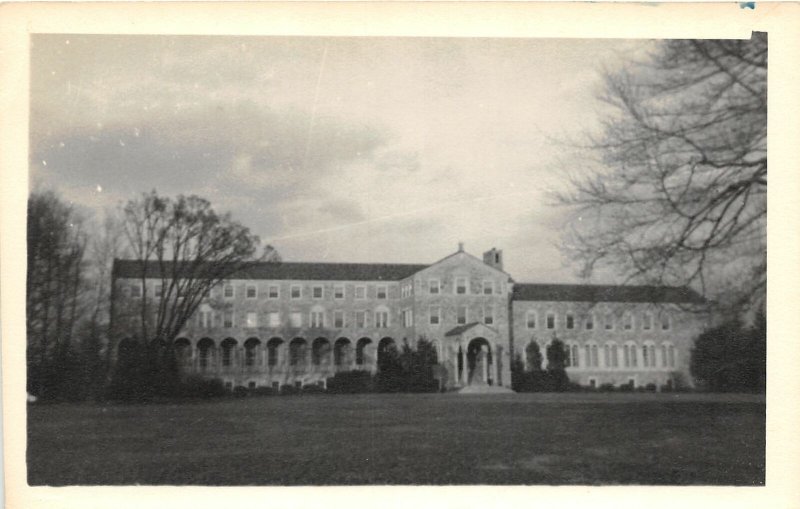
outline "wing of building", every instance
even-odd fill
[[[705,327],[704,317],[692,308],[703,304],[703,299],[690,289],[646,286],[613,286],[516,283],[503,269],[502,251],[491,249],[480,260],[459,248],[456,252],[430,265],[402,264],[303,263],[272,262],[250,263],[212,291],[175,340],[174,349],[185,372],[222,379],[228,386],[324,385],[337,371],[376,370],[381,356],[393,346],[414,345],[420,338],[433,342],[449,388],[472,386],[510,387],[512,360],[518,355],[528,369],[545,368],[549,344],[556,338],[566,344],[568,377],[581,385],[621,384],[666,386],[690,379],[688,370],[692,341]],[[137,341],[135,323],[142,298],[156,299],[164,282],[157,265],[116,259],[112,277],[117,301],[112,318],[112,351],[116,357]]]

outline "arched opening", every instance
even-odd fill
[[[484,338],[480,337],[472,340],[468,343],[467,350],[467,376],[468,384],[472,385],[491,384],[493,383],[491,371],[492,361],[492,353],[490,343]]]
[[[335,342],[334,353],[334,362],[337,368],[345,367],[350,365],[350,359],[351,343],[348,338],[340,338]]]
[[[174,350],[175,358],[179,366],[183,368],[191,368],[191,343],[186,337],[176,338],[174,345]]]
[[[306,341],[302,338],[295,338],[290,342],[289,349],[289,362],[291,366],[304,366],[306,363]]]
[[[378,370],[384,370],[392,364],[393,364],[398,360],[399,353],[394,340],[390,337],[385,337],[378,342],[377,360]]]
[[[267,362],[269,367],[273,367],[278,365],[279,361],[280,349],[283,344],[283,339],[276,337],[272,337],[267,343],[267,351],[268,355]]]
[[[235,363],[235,349],[238,343],[234,338],[226,338],[221,344],[221,363],[223,367],[232,367]]]
[[[330,343],[326,338],[321,337],[314,340],[312,344],[312,362],[314,366],[329,365]]]
[[[198,361],[200,369],[203,370],[210,368],[213,364],[213,360],[215,345],[213,340],[207,337],[202,339],[197,343],[198,355]]]
[[[244,347],[245,355],[245,366],[250,367],[256,366],[258,363],[258,351],[262,342],[257,338],[251,337],[245,341]]]
[[[357,341],[356,350],[356,366],[362,366],[369,363],[367,358],[366,349],[372,342],[370,338],[363,337]]]

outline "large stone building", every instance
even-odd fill
[[[678,378],[688,381],[688,366],[692,341],[701,332],[705,322],[690,308],[703,302],[691,289],[638,286],[607,286],[516,283],[503,269],[502,251],[491,249],[480,260],[459,247],[458,251],[430,265],[269,262],[252,264],[212,291],[175,341],[175,351],[185,371],[222,379],[229,386],[324,385],[337,371],[376,370],[380,356],[389,347],[414,346],[421,337],[434,344],[448,388],[472,386],[511,387],[511,362],[516,354],[531,368],[533,361],[545,363],[547,348],[555,337],[567,345],[567,373],[572,381],[588,386],[605,384],[670,385]],[[117,300],[112,323],[113,336],[121,339],[115,351],[134,341],[128,313],[139,308],[143,294],[152,299],[160,296],[162,282],[155,265],[143,281],[141,262],[116,259],[113,276]]]

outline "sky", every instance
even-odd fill
[[[448,38],[375,38],[65,35],[34,35],[31,62],[30,172],[33,187],[54,189],[66,200],[97,214],[155,188],[162,195],[197,194],[210,200],[216,211],[229,211],[289,261],[431,263],[455,251],[460,241],[476,257],[493,246],[503,250],[506,270],[519,282],[574,282],[576,270],[558,249],[569,211],[554,205],[550,192],[564,189],[567,176],[582,163],[566,142],[599,125],[601,106],[597,99],[603,68],[613,69],[646,45],[642,41]]]

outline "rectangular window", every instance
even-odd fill
[[[546,325],[547,329],[554,329],[555,327],[555,315],[551,313],[548,313],[546,317]]]
[[[334,311],[334,327],[338,328],[342,328],[345,326],[344,323],[344,312],[342,311]]]
[[[246,298],[251,299],[255,299],[257,296],[257,289],[256,285],[250,284],[249,283],[246,287]]]
[[[607,314],[605,315],[605,319],[604,326],[605,330],[612,330],[613,328],[613,315],[611,314]]]
[[[413,312],[411,309],[407,309],[402,312],[402,318],[404,327],[412,327],[413,325]]]
[[[456,294],[462,294],[462,295],[467,293],[467,279],[465,278],[460,278],[462,277],[456,279]]]
[[[142,287],[138,284],[135,283],[130,286],[130,296],[133,298],[141,298],[142,294]]]
[[[429,321],[430,325],[440,325],[440,318],[441,308],[438,306],[431,306],[429,314]]]
[[[661,319],[662,330],[669,330],[670,328],[670,318],[668,315],[664,315]]]
[[[486,295],[492,295],[494,292],[494,282],[490,280],[484,280],[483,283],[483,294]]]
[[[616,368],[618,367],[618,349],[616,344],[615,344],[611,346],[611,367]]]
[[[642,328],[645,330],[651,330],[652,328],[652,315],[649,313],[644,313],[642,320]]]
[[[268,313],[268,323],[270,327],[279,327],[280,325],[280,314],[277,312],[272,312]]]
[[[234,327],[234,313],[231,311],[226,311],[223,315],[223,327],[227,328],[231,328]]]
[[[268,298],[271,299],[278,299],[279,297],[279,285],[269,285],[268,288]]]
[[[594,326],[593,314],[589,314],[586,319],[585,324],[585,329],[588,330],[593,330]]]
[[[292,285],[290,291],[291,300],[292,299],[300,299],[301,297],[301,286],[299,285]]]
[[[355,289],[355,299],[357,299],[361,300],[366,299],[366,287],[364,286],[356,286]]]
[[[463,306],[459,306],[457,310],[457,324],[462,325],[466,324],[467,322],[467,307]]]
[[[632,321],[632,315],[629,313],[625,313],[623,317],[623,324],[624,330],[632,330],[633,326]]]
[[[290,323],[292,327],[302,327],[302,314],[299,312],[292,312],[290,315]]]
[[[630,353],[631,367],[637,367],[638,363],[638,359],[637,348],[631,344],[630,349]]]
[[[311,311],[310,316],[310,327],[320,328],[324,326],[324,311]]]
[[[624,367],[628,368],[629,367],[631,366],[630,356],[630,352],[631,348],[627,345],[623,346]]]
[[[223,297],[227,299],[233,298],[235,294],[234,290],[234,286],[230,284],[226,284],[223,288]]]
[[[493,325],[494,321],[494,310],[492,306],[488,306],[484,308],[484,323],[487,325]]]
[[[200,320],[200,327],[205,328],[211,328],[213,325],[213,312],[209,311],[201,311],[199,316]]]
[[[155,283],[154,288],[154,297],[157,298],[161,298],[163,293],[163,287],[162,283]]]
[[[375,328],[388,328],[389,324],[389,316],[388,311],[375,311]]]
[[[528,311],[526,315],[526,325],[528,329],[535,329],[536,327],[536,312],[532,311]]]
[[[355,312],[356,322],[356,327],[360,329],[366,328],[367,324],[367,311],[360,310]]]
[[[248,312],[246,316],[246,326],[249,327],[256,327],[258,326],[257,319],[257,313],[255,312]]]
[[[377,287],[377,299],[379,299],[383,300],[387,299],[387,287],[383,285],[381,285]]]
[[[569,329],[574,329],[574,315],[570,314],[566,314],[566,328]]]
[[[344,299],[345,291],[345,290],[343,285],[337,285],[335,286],[334,287],[334,299],[335,299],[339,300]]]
[[[440,281],[437,279],[430,279],[429,282],[429,293],[432,294],[439,294],[440,292]]]
[[[323,287],[320,285],[316,285],[318,286],[313,286],[312,291],[312,298],[317,299],[322,299],[323,297]]]

